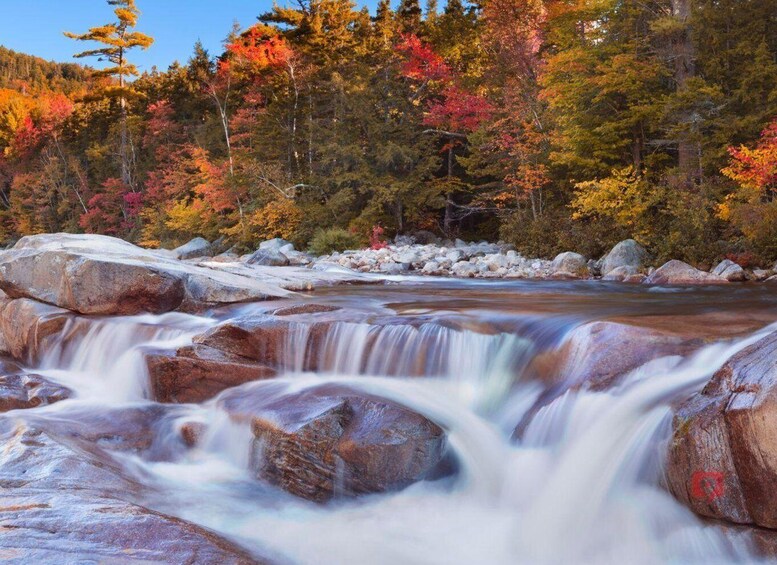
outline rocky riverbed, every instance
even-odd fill
[[[602,279],[608,281],[654,284],[717,284],[733,282],[777,280],[777,265],[771,269],[745,269],[730,259],[724,259],[707,273],[681,261],[674,260],[656,266],[649,252],[634,240],[623,240],[601,258],[587,258],[575,252],[564,252],[552,259],[526,258],[505,243],[469,243],[459,240],[445,244],[415,244],[411,238],[398,238],[397,242],[383,245],[376,249],[351,250],[315,257],[294,249],[293,243],[280,239],[266,241],[252,254],[240,256],[230,252],[214,256],[215,261],[278,266],[292,265],[319,268],[338,266],[359,273],[399,275],[448,276],[464,278],[511,279]],[[171,252],[164,252],[181,259],[194,259],[212,255],[216,250],[207,240],[197,239]]]
[[[335,562],[542,563],[581,558],[590,562],[624,562],[638,547],[648,562],[750,561],[777,549],[774,506],[777,452],[773,418],[777,299],[770,285],[735,285],[727,283],[768,278],[726,261],[708,273],[674,261],[653,269],[649,253],[629,239],[595,262],[570,252],[549,261],[530,260],[499,244],[400,245],[312,258],[282,240],[268,241],[250,255],[220,254],[204,239],[175,250],[146,250],[109,237],[56,234],[27,237],[0,256],[0,440],[2,556],[15,562],[79,562],[316,563],[326,554]],[[707,526],[696,515],[731,526]]]

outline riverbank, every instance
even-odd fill
[[[647,250],[632,239],[621,241],[600,259],[587,258],[575,252],[563,252],[551,260],[525,257],[507,244],[499,243],[454,241],[447,244],[416,244],[404,237],[399,242],[382,244],[377,248],[350,250],[319,256],[314,256],[295,250],[293,244],[281,239],[264,241],[256,252],[241,257],[231,253],[218,254],[213,260],[228,262],[243,262],[275,266],[296,265],[324,269],[335,266],[357,273],[369,273],[383,275],[411,275],[466,278],[560,280],[590,279],[659,285],[664,284],[716,284],[735,282],[777,280],[777,265],[771,269],[745,269],[729,259],[723,260],[708,272],[676,260],[657,265]],[[185,258],[191,258],[213,250],[206,240],[194,240],[169,254]]]

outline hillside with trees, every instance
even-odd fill
[[[395,7],[382,0],[373,14],[347,0],[308,0],[275,8],[247,29],[231,30],[220,53],[210,53],[197,44],[188,62],[136,77],[131,50],[150,46],[132,0],[120,1],[114,22],[74,36],[119,33],[128,43],[119,51],[85,53],[113,57],[110,68],[94,72],[74,64],[56,65],[0,48],[0,238],[8,243],[24,234],[63,231],[111,234],[148,246],[174,246],[199,235],[249,249],[266,238],[283,237],[303,246],[327,229],[343,241],[366,244],[377,227],[389,236],[427,231],[446,238],[507,240],[528,254],[549,256],[570,248],[594,257],[622,238],[633,237],[659,255],[703,264],[728,255],[744,263],[765,264],[777,259],[777,20],[773,0],[649,0],[491,0],[474,4],[451,0],[442,6],[403,0]]]

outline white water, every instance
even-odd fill
[[[705,563],[753,561],[746,539],[735,539],[700,521],[660,487],[663,447],[669,431],[670,402],[700,388],[728,358],[776,327],[770,327],[746,339],[707,346],[688,359],[670,358],[653,361],[625,378],[621,385],[608,392],[568,391],[536,414],[520,442],[510,441],[511,431],[541,392],[536,384],[516,379],[533,349],[531,341],[514,335],[455,330],[435,324],[383,326],[341,323],[327,338],[321,354],[322,371],[314,375],[301,372],[307,349],[307,329],[289,335],[287,362],[289,373],[275,381],[251,383],[249,387],[275,386],[280,381],[293,391],[327,382],[340,382],[403,404],[444,427],[461,466],[456,478],[416,484],[400,492],[338,501],[323,507],[301,501],[260,484],[248,472],[252,437],[249,429],[231,421],[214,403],[190,407],[180,421],[198,421],[208,426],[204,440],[177,462],[147,462],[138,456],[116,455],[143,483],[156,485],[164,495],[144,501],[150,507],[198,523],[265,554],[269,550],[295,563],[448,564],[494,563]],[[81,399],[116,404],[148,398],[143,348],[184,345],[213,321],[187,316],[169,315],[100,321],[71,331],[82,334],[51,349],[39,371],[74,389]]]

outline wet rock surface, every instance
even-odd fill
[[[250,362],[247,358],[235,356],[207,346],[189,346],[173,351],[150,352],[146,357],[153,398],[159,402],[198,403],[210,399],[225,389],[243,384],[247,382],[271,378],[277,374],[275,370],[263,364]]]
[[[142,498],[143,487],[117,471],[109,456],[96,450],[87,455],[78,446],[59,440],[45,431],[43,423],[29,424],[0,419],[0,439],[4,446],[0,459],[0,509],[0,526],[4,534],[0,537],[0,555],[4,560],[16,563],[81,563],[85,562],[118,563],[215,563],[246,564],[261,562],[242,549],[207,530],[173,517],[156,512],[127,499]]]
[[[0,353],[5,353],[20,361],[35,361],[43,352],[43,347],[47,339],[62,332],[68,322],[72,317],[71,313],[66,310],[28,299],[18,299],[0,301]]]
[[[446,436],[442,428],[420,415],[398,404],[340,385],[324,385],[297,392],[287,392],[284,385],[237,389],[220,396],[219,404],[234,420],[250,422],[256,440],[254,463],[259,476],[295,495],[318,502],[324,502],[337,495],[350,496],[398,489],[430,476],[443,459],[446,445]]]
[[[736,355],[719,370],[701,392],[693,396],[677,408],[673,424],[673,436],[668,455],[667,476],[669,487],[675,496],[699,514],[740,523],[750,523],[769,528],[777,528],[777,410],[777,333],[772,333]]]

